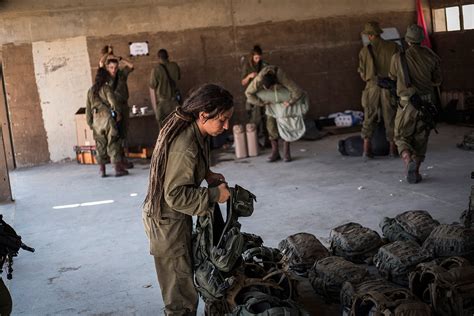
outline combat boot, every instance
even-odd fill
[[[290,150],[290,142],[288,142],[284,141],[283,146],[283,147],[284,162],[291,162],[292,160]]]
[[[115,172],[115,177],[119,177],[124,176],[129,174],[128,172],[123,166],[121,162],[114,164]]]
[[[417,183],[417,175],[416,177],[417,171],[417,166],[416,162],[412,159],[410,151],[404,150],[401,155],[402,159],[404,162],[406,170],[406,178],[408,183],[412,184]]]
[[[107,176],[106,173],[106,165],[104,164],[99,164],[100,170],[100,176],[103,178]]]
[[[420,160],[416,160],[416,183],[418,183],[422,181],[422,176],[420,172],[421,161]]]
[[[367,138],[364,138],[363,147],[363,154],[362,156],[364,161],[366,161],[373,158],[374,157],[371,150],[371,140]]]
[[[394,141],[390,141],[389,153],[389,157],[394,158],[398,156],[397,147]]]
[[[272,150],[271,154],[267,159],[268,162],[273,162],[277,161],[281,159],[280,155],[279,150],[278,140],[271,140],[271,146]]]

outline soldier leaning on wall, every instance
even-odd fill
[[[132,62],[120,56],[114,55],[113,48],[111,45],[105,45],[101,51],[101,57],[99,61],[99,67],[106,69],[110,76],[108,84],[112,87],[117,101],[121,107],[122,119],[121,121],[117,122],[120,138],[122,142],[122,149],[126,147],[126,141],[129,125],[129,105],[128,107],[129,92],[127,82],[129,74],[134,71],[134,66]],[[123,166],[128,169],[133,168],[133,163],[127,161],[124,151],[122,152]]]

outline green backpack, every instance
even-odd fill
[[[439,225],[438,221],[434,220],[428,212],[423,210],[411,210],[399,214],[393,219],[385,217],[379,225],[385,238],[386,238],[391,242],[399,240],[413,240],[421,244],[422,244],[434,228]]]
[[[236,187],[230,189],[231,195],[227,204],[227,215],[225,223],[218,204],[216,202],[214,211],[206,216],[199,217],[196,226],[193,238],[193,251],[195,275],[195,284],[198,291],[201,295],[206,303],[222,300],[227,289],[231,287],[235,281],[235,278],[231,272],[237,265],[245,248],[245,242],[248,241],[253,245],[260,241],[252,235],[245,235],[240,232],[240,225],[238,222],[238,217],[245,216],[250,216],[253,212],[253,202],[256,200],[254,195],[241,187],[236,185]]]
[[[403,286],[408,286],[408,273],[414,270],[419,263],[430,260],[430,256],[414,241],[395,241],[395,242],[382,246],[374,257],[374,263],[381,276],[390,281]]]
[[[337,227],[332,230],[330,234],[330,250],[333,255],[343,257],[346,259],[355,263],[363,263],[371,260],[374,255],[383,243],[378,233],[357,223],[351,222]]]
[[[453,224],[443,224],[435,228],[423,244],[423,249],[429,253],[433,258],[440,257],[462,256],[471,259],[474,257],[474,229],[459,225]]]
[[[323,245],[314,235],[307,233],[297,233],[288,237],[280,242],[278,246],[284,257],[285,266],[289,269],[300,275],[306,276],[308,271],[314,264],[318,260],[329,256],[329,251]]]
[[[243,297],[243,302],[234,309],[231,314],[225,314],[229,316],[305,316],[309,314],[298,306],[296,303],[291,300],[282,300],[276,297],[257,291],[248,291]]]
[[[410,273],[410,291],[415,295],[431,306],[436,315],[451,316],[459,315],[464,316],[469,316],[474,315],[474,268],[467,259],[459,257],[451,257],[440,262],[437,260],[427,263],[423,263],[417,266],[416,270]]]
[[[362,282],[368,275],[367,269],[344,259],[340,257],[332,256],[320,260],[316,262],[309,272],[309,280],[313,288],[317,294],[321,295],[329,301],[337,302],[340,298],[340,292],[344,282],[350,282],[356,284]]]

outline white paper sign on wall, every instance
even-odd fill
[[[146,42],[131,42],[129,43],[130,53],[131,56],[142,56],[149,55],[148,44],[147,40]]]

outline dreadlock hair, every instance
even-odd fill
[[[153,153],[150,166],[150,174],[148,191],[143,205],[149,210],[149,216],[155,212],[155,206],[159,209],[163,198],[164,190],[163,186],[168,156],[168,150],[173,141],[187,128],[198,119],[200,112],[204,112],[208,115],[206,119],[212,119],[234,107],[233,96],[221,86],[213,84],[204,84],[190,92],[189,96],[181,107],[179,107],[166,118],[166,122],[160,131]]]
[[[109,76],[109,75],[106,69],[104,68],[98,68],[95,78],[95,81],[92,87],[92,91],[94,96],[97,97],[99,96],[100,89],[105,85],[108,80]]]

